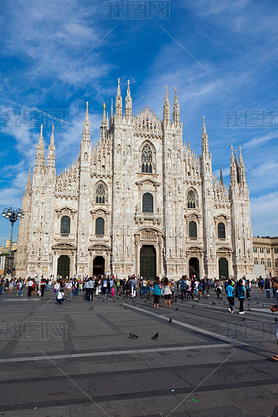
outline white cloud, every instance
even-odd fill
[[[273,140],[277,140],[278,136],[278,133],[276,132],[269,132],[269,133],[263,136],[257,136],[253,138],[247,142],[242,146],[245,148],[254,148],[265,144]]]

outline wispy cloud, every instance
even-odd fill
[[[242,146],[245,148],[255,148],[266,144],[267,143],[272,141],[273,140],[277,140],[278,136],[278,132],[269,132],[269,133],[263,136],[257,136],[253,138],[247,142]]]

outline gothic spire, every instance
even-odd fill
[[[180,110],[177,95],[177,89],[175,86],[175,93],[173,109],[173,121],[176,126],[180,124]]]
[[[120,78],[118,78],[118,85],[116,98],[115,103],[115,114],[116,118],[118,117],[122,117],[122,99],[120,85]]]
[[[45,150],[43,140],[43,125],[41,125],[41,130],[39,138],[39,141],[37,146],[37,150],[35,162],[35,167],[45,167]]]
[[[245,167],[243,161],[241,149],[241,146],[239,146],[239,173],[240,181],[241,183],[245,183],[246,181]]]
[[[125,101],[125,117],[127,118],[131,118],[132,116],[132,101],[130,93],[130,82],[128,79],[128,84],[127,93]]]
[[[165,89],[165,98],[163,108],[163,122],[166,124],[170,122],[171,122],[170,105],[168,97],[168,88],[166,84]]]
[[[202,153],[206,154],[210,154],[209,153],[208,138],[206,130],[205,119],[204,115],[203,117],[203,121],[202,136]]]
[[[235,184],[237,181],[237,172],[235,160],[233,151],[233,147],[231,144],[231,153],[230,170],[230,185]]]
[[[52,133],[50,141],[50,144],[48,148],[47,166],[48,167],[56,168],[55,167],[55,153],[54,136],[54,125],[52,125]]]
[[[223,187],[224,182],[223,184],[223,175],[222,170],[222,166],[220,163],[220,183]]]
[[[113,99],[111,99],[111,111],[110,115],[109,128],[110,126],[110,129],[113,124]]]
[[[28,177],[25,190],[25,194],[29,194],[31,191],[31,163],[29,166],[29,170]]]
[[[101,130],[101,137],[104,141],[106,134],[107,127],[106,110],[106,106],[104,102],[103,105],[103,116],[100,128]]]
[[[85,141],[90,141],[90,125],[88,109],[88,102],[86,102],[86,107],[85,118],[83,124],[83,128],[82,139],[83,143]]]

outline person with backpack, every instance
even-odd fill
[[[237,284],[235,290],[235,294],[239,301],[240,305],[239,310],[239,314],[245,314],[244,308],[243,307],[245,296],[245,287],[244,287],[242,279],[240,279]]]

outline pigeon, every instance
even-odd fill
[[[206,301],[208,297],[206,295],[205,297]]]
[[[93,305],[88,309],[91,310],[92,310],[94,306]]]
[[[159,335],[158,336],[158,332],[150,339],[155,340],[157,340]]]
[[[102,302],[106,301],[104,300],[103,298]]]
[[[212,305],[216,305],[216,303],[212,301]]]
[[[252,311],[249,307],[248,310],[248,311]]]
[[[192,309],[193,308],[196,306],[192,305]]]
[[[247,318],[243,317],[242,321],[246,321],[244,320]]]
[[[131,333],[130,334],[128,337],[128,338],[133,339],[137,339],[138,337],[138,335]]]
[[[170,317],[168,321],[168,323],[172,323],[172,318]]]
[[[178,311],[178,307],[174,310],[177,311]]]

